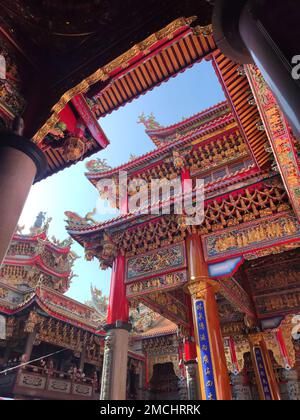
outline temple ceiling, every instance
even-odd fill
[[[23,69],[27,79],[29,90],[35,86],[44,87],[43,96],[43,104],[44,110],[40,109],[40,120],[49,112],[51,107],[65,91],[75,86],[94,72],[127,51],[134,45],[142,41],[152,34],[160,30],[179,17],[190,17],[199,14],[196,24],[206,25],[211,22],[211,7],[205,0],[197,1],[190,0],[180,1],[166,1],[162,4],[154,0],[138,1],[96,1],[70,2],[46,1],[38,2],[27,0],[15,0],[8,2],[0,1],[1,21],[1,33],[12,45],[26,64]]]
[[[300,265],[299,261],[300,253],[300,248],[282,252],[248,261],[240,268],[235,277],[239,282],[252,296],[257,314],[260,319],[276,317],[291,313],[296,313],[300,308],[300,294],[299,285]]]

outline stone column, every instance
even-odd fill
[[[249,385],[245,383],[245,379],[243,373],[239,373],[238,375],[231,374],[231,379],[233,398],[235,400],[252,400],[251,390]]]
[[[12,237],[14,233],[20,216],[31,187],[35,179],[37,180],[44,172],[47,166],[46,158],[41,150],[33,143],[21,136],[10,132],[0,132],[0,139],[0,212],[1,216],[0,223],[0,263],[1,265],[8,249]]]
[[[197,360],[197,352],[195,339],[194,334],[194,328],[192,307],[191,300],[190,296],[186,296],[187,298],[186,303],[189,309],[190,335],[184,339],[184,356],[186,372],[186,376],[188,395],[188,400],[200,400],[200,387],[198,367]]]
[[[80,369],[81,369],[83,373],[84,369],[85,361],[86,350],[84,347],[80,355],[79,368]]]
[[[36,326],[34,326],[33,331],[30,332],[27,337],[24,353],[22,358],[22,362],[26,362],[30,361],[31,356],[35,340],[36,336]]]
[[[225,356],[223,341],[220,326],[217,304],[215,299],[216,285],[208,276],[208,267],[205,261],[200,237],[196,233],[192,233],[187,236],[186,243],[189,272],[189,281],[188,288],[192,297],[192,306],[193,310],[198,360],[198,366],[201,390],[201,399],[206,400],[231,400],[231,391]]]
[[[280,394],[278,385],[272,364],[269,353],[262,334],[258,333],[256,334],[250,334],[249,339],[251,352],[251,356],[257,385],[259,391],[260,399],[263,400],[280,400]]]
[[[261,72],[276,98],[281,108],[293,129],[296,136],[300,141],[300,97],[299,93],[300,87],[299,81],[293,79],[292,74],[292,64],[289,57],[285,57],[268,32],[264,24],[266,16],[266,4],[263,9],[260,6],[261,2],[254,0],[231,0],[231,7],[228,7],[228,0],[216,0],[213,22],[213,28],[216,41],[218,46],[223,53],[234,61],[243,64],[248,64],[255,63]],[[282,8],[285,17],[287,14],[284,3],[278,0],[273,0],[271,7]],[[294,9],[296,13],[300,13],[295,4]],[[274,26],[279,24],[274,21]],[[300,53],[295,50],[295,54]]]
[[[296,370],[284,370],[282,373],[282,377],[286,382],[285,386],[286,388],[286,393],[288,397],[289,400],[300,400],[300,384],[298,380],[298,375]]]
[[[128,348],[129,332],[132,326],[128,323],[129,317],[129,305],[126,297],[125,274],[125,257],[119,254],[115,260],[113,265],[111,283],[107,322],[105,329],[108,333],[106,339],[104,354],[101,391],[100,400],[126,400],[127,367],[128,355]]]
[[[199,377],[198,366],[196,360],[185,361],[186,373],[186,379],[188,396],[188,400],[200,400],[200,394]]]

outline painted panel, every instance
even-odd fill
[[[229,228],[219,232],[215,232],[211,235],[207,235],[203,236],[205,255],[208,261],[243,255],[250,253],[258,249],[270,247],[288,242],[292,242],[299,241],[300,235],[300,226],[294,215],[288,213],[283,215],[277,215],[263,220],[259,220],[235,227]]]
[[[74,384],[73,387],[73,394],[81,396],[88,397],[92,396],[93,389],[92,386],[85,385],[79,384]]]
[[[48,390],[50,391],[62,393],[70,393],[71,391],[71,382],[69,382],[61,380],[51,379],[48,384]]]
[[[183,268],[185,268],[186,264],[185,248],[183,243],[177,244],[155,250],[143,255],[131,257],[127,260],[126,269],[126,274],[127,282],[143,278],[149,278],[168,271],[174,271]]]
[[[187,273],[184,269],[184,271],[176,272],[164,275],[159,276],[148,280],[139,280],[141,281],[131,283],[127,285],[126,292],[128,298],[144,295],[152,292],[164,290],[164,291],[173,289],[183,285],[187,282]]]
[[[21,374],[20,378],[18,382],[18,385],[24,387],[34,389],[44,390],[45,389],[46,381],[46,377],[43,377],[39,375],[27,374]]]

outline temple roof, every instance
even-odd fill
[[[42,310],[42,313],[54,318],[94,333],[100,330],[101,324],[94,309],[48,288],[44,286],[40,286],[30,291],[21,291],[17,289],[0,282],[0,312],[11,316],[18,314],[36,305]]]
[[[264,147],[267,143],[266,133],[258,130],[261,120],[257,107],[253,100],[247,79],[239,72],[239,66],[224,57],[217,49],[211,27],[212,6],[205,0],[167,1],[162,4],[148,0],[142,2],[125,0],[121,5],[116,0],[99,5],[97,1],[89,2],[85,1],[75,6],[70,3],[48,2],[46,9],[22,0],[13,0],[9,5],[1,4],[0,8],[3,25],[1,40],[8,45],[10,52],[16,57],[23,88],[9,98],[12,103],[21,102],[19,110],[8,117],[24,115],[26,136],[31,137],[45,151],[49,165],[46,177],[102,149],[109,143],[97,120],[164,82],[203,59],[211,59],[237,121],[260,167],[265,165],[270,158]],[[77,130],[71,129],[75,120],[77,125],[85,126],[78,141]],[[68,137],[66,142],[61,141],[61,135]],[[35,92],[35,99],[32,106],[32,92]],[[131,17],[124,21],[124,15]],[[165,130],[177,128],[172,126]]]
[[[61,241],[53,237],[49,239],[47,234],[51,218],[46,219],[46,214],[40,212],[34,224],[28,233],[23,233],[24,227],[18,226],[12,240],[3,264],[0,270],[0,281],[9,284],[30,288],[35,287],[39,284],[43,284],[64,293],[68,290],[71,280],[74,275],[72,269],[74,262],[78,257],[71,249],[72,240],[71,238]]]
[[[87,220],[78,216],[74,213],[68,212],[69,216],[67,223],[67,231],[74,239],[81,243],[84,240],[79,237],[93,233],[103,231],[105,231],[111,227],[114,227],[135,221],[137,224],[144,220],[157,218],[157,217],[143,212],[148,206],[146,207],[142,207],[134,213],[121,214],[114,218],[101,222],[91,223]],[[251,164],[248,168],[244,168],[229,177],[224,177],[224,178],[210,183],[206,185],[206,193],[209,197],[210,193],[215,194],[219,190],[226,189],[226,193],[227,195],[231,186],[234,192],[234,184],[239,181],[245,182],[245,188],[252,183],[254,179],[258,177],[261,180],[269,176],[268,173],[264,173],[260,171]],[[157,202],[157,206],[162,206],[167,203]],[[183,199],[180,194],[180,199]]]
[[[161,316],[159,316],[156,321],[152,326],[148,328],[144,331],[140,333],[136,333],[136,337],[138,338],[145,339],[155,337],[168,335],[172,334],[176,334],[178,330],[178,326],[174,323],[167,319]]]
[[[93,183],[103,178],[108,178],[121,171],[137,171],[142,165],[147,166],[154,162],[157,162],[172,151],[191,142],[196,138],[203,137],[208,134],[210,134],[219,129],[224,128],[228,125],[236,121],[225,101],[220,104],[218,104],[210,110],[206,110],[189,119],[178,124],[182,130],[191,123],[196,122],[200,123],[194,127],[185,135],[180,135],[176,140],[175,138],[170,142],[160,144],[160,147],[117,167],[112,169],[103,168],[101,160],[98,167],[96,159],[87,163],[87,168],[91,171],[86,174],[87,178]],[[206,122],[204,118],[208,115],[214,117]],[[174,133],[173,129],[169,132]]]
[[[156,127],[151,128],[148,123],[150,119],[145,117],[140,117],[140,122],[144,124],[146,128],[146,132],[153,141],[156,146],[160,147],[167,143],[174,142],[179,135],[183,135],[200,128],[204,126],[209,126],[212,121],[218,122],[220,117],[231,113],[231,110],[227,102],[228,101],[223,101],[190,117],[183,119],[182,121],[172,125],[165,127],[159,125]]]

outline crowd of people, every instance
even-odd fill
[[[12,359],[10,359],[6,362],[5,363],[4,359],[0,360],[0,372],[13,368],[19,366],[22,362],[22,357],[20,356],[21,357],[16,357]]]

